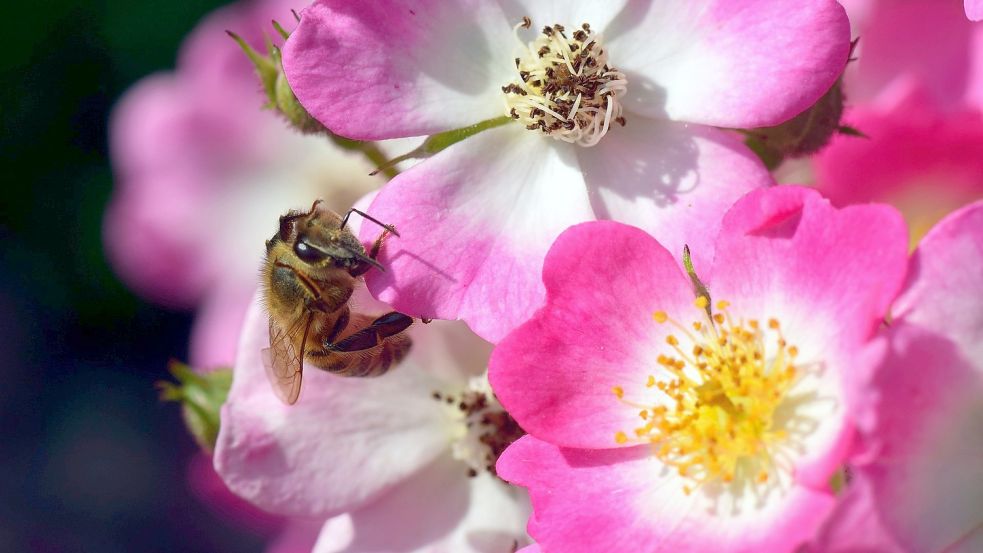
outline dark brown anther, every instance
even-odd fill
[[[538,52],[538,56],[541,58],[545,56],[545,55],[549,53],[549,48],[545,46],[542,46]]]
[[[586,41],[587,37],[588,36],[586,32],[582,30],[577,30],[573,35],[574,39],[582,42]]]
[[[626,125],[626,119],[623,117],[618,117],[614,120],[618,123],[623,127]]]
[[[520,58],[516,57],[514,60],[517,69],[520,66],[521,60]]]
[[[531,19],[527,16],[523,16],[522,21],[522,27],[526,29],[528,29],[531,27],[532,23]]]
[[[542,32],[547,36],[552,36],[553,32],[553,28],[549,26],[545,26]]]
[[[515,109],[516,108],[511,108],[510,112],[510,116],[514,119],[519,119],[519,116]]]

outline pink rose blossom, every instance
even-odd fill
[[[295,21],[289,9],[297,4],[280,0],[228,5],[205,19],[192,33],[181,49],[176,71],[147,77],[126,94],[112,116],[111,143],[117,185],[106,216],[104,232],[108,256],[123,280],[146,298],[174,307],[200,307],[191,342],[191,365],[202,368],[231,365],[241,322],[253,293],[264,242],[274,232],[278,216],[290,209],[309,205],[320,196],[340,211],[383,180],[366,176],[373,168],[357,154],[339,150],[323,137],[302,136],[273,113],[262,108],[265,99],[251,63],[224,30],[235,30],[256,47],[262,47],[264,34],[273,34],[272,18],[287,24]]]
[[[545,295],[540,276],[544,254],[559,233],[572,224],[599,219],[626,221],[646,229],[676,252],[689,242],[699,268],[708,265],[713,254],[711,238],[724,211],[745,192],[773,182],[758,160],[737,139],[713,127],[748,127],[780,123],[807,108],[833,84],[845,65],[849,46],[848,22],[841,7],[831,0],[721,2],[682,0],[651,2],[481,2],[469,0],[410,2],[319,0],[302,13],[302,21],[283,49],[285,73],[300,102],[324,125],[343,136],[366,139],[430,135],[500,118],[500,125],[451,146],[396,177],[371,204],[373,214],[396,225],[405,238],[386,250],[381,261],[393,270],[369,276],[371,292],[403,311],[422,316],[465,320],[479,335],[494,341],[532,314]],[[569,87],[569,74],[576,74],[581,86],[551,97],[549,86]]]
[[[948,216],[926,235],[912,258],[908,286],[895,304],[893,324],[876,345],[888,350],[870,382],[872,401],[859,405],[863,410],[861,431],[868,450],[865,458],[853,464],[848,489],[816,544],[816,551],[841,552],[867,550],[888,553],[911,553],[929,551],[970,553],[983,550],[983,388],[983,202],[977,202]]]
[[[717,237],[713,267],[700,274],[712,298],[697,297],[690,279],[677,265],[678,252],[670,252],[642,230],[613,222],[579,224],[562,234],[548,254],[542,275],[547,292],[546,306],[502,341],[493,354],[489,379],[501,402],[529,434],[513,444],[500,458],[497,470],[505,479],[529,489],[534,511],[527,530],[545,551],[791,551],[810,537],[836,502],[827,482],[851,451],[854,423],[850,400],[872,363],[863,349],[884,316],[905,275],[906,235],[900,216],[887,206],[856,206],[837,210],[809,188],[782,187],[751,192],[727,213]]]
[[[273,393],[261,360],[261,350],[269,347],[268,316],[257,297],[247,314],[229,397],[221,412],[222,423],[215,453],[215,467],[232,491],[265,510],[295,518],[327,520],[314,549],[321,552],[418,551],[506,551],[515,543],[526,544],[524,525],[529,512],[526,493],[503,482],[489,471],[495,460],[481,436],[498,438],[500,427],[463,415],[460,405],[472,406],[480,394],[488,406],[474,412],[504,415],[483,378],[490,347],[459,323],[441,322],[410,327],[414,344],[407,358],[386,375],[376,378],[345,378],[308,365],[300,398],[296,405],[286,406]],[[363,290],[356,293],[356,303],[366,312],[383,311]]]
[[[840,135],[813,162],[817,187],[837,205],[875,201],[891,203],[904,212],[915,242],[942,216],[961,205],[983,197],[983,75],[983,26],[967,21],[957,0],[855,0],[845,3],[859,41],[855,61],[849,65],[844,81],[848,106],[843,122],[861,131],[867,138]]]

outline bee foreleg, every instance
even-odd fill
[[[324,348],[331,351],[348,352],[370,349],[378,345],[386,338],[400,333],[412,324],[413,319],[405,314],[397,312],[391,312],[377,318],[368,326],[350,335],[336,343],[325,342]]]

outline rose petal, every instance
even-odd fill
[[[615,434],[638,426],[638,410],[621,403],[612,391],[614,386],[623,386],[634,400],[636,390],[645,390],[647,375],[656,369],[657,349],[671,330],[652,321],[653,311],[664,310],[670,313],[690,310],[694,296],[691,284],[672,255],[642,230],[625,225],[607,221],[576,225],[560,235],[546,258],[543,277],[547,290],[547,303],[532,319],[509,334],[493,352],[488,375],[495,394],[524,430],[547,441],[565,446],[601,448],[616,447]]]
[[[983,359],[983,255],[983,201],[978,201],[949,215],[926,235],[912,258],[908,286],[894,306],[894,313],[899,319],[942,332],[952,340],[972,359]]]
[[[356,553],[378,551],[403,552],[486,552],[507,551],[516,544],[528,543],[524,529],[529,513],[528,499],[521,490],[507,485],[487,472],[469,479],[465,465],[445,455],[375,502],[348,515],[348,524],[334,528],[325,527],[314,551],[318,553]]]
[[[570,145],[549,140],[512,124],[486,131],[453,146],[394,178],[379,194],[371,206],[373,216],[396,226],[401,236],[388,239],[379,258],[386,270],[367,273],[368,286],[375,296],[407,314],[433,318],[465,320],[477,334],[493,342],[530,316],[542,302],[544,293],[540,277],[543,256],[557,235],[569,225],[594,218],[584,184]],[[378,228],[364,226],[360,238],[367,243],[378,237]]]
[[[792,391],[793,395],[815,393],[814,399],[798,405],[798,414],[816,425],[803,444],[805,450],[796,466],[796,478],[822,487],[841,461],[853,430],[846,420],[851,397],[861,394],[862,383],[872,368],[872,359],[863,355],[861,348],[884,318],[905,274],[907,234],[899,213],[887,206],[866,205],[835,209],[814,190],[789,186],[751,192],[731,209],[723,221],[712,272],[707,278],[713,301],[729,300],[733,316],[762,321],[777,318],[786,341],[800,350],[796,366],[813,368]]]
[[[778,124],[805,110],[827,91],[841,74],[847,61],[850,37],[849,23],[842,7],[832,0],[821,0],[805,3],[792,0],[754,0],[743,2],[676,0],[656,2],[637,2],[622,11],[606,31],[612,66],[626,73],[629,83],[625,104],[626,110],[648,116],[717,126],[745,128]]]
[[[720,219],[735,201],[754,188],[773,184],[772,179],[757,157],[735,138],[716,129],[693,125],[684,125],[629,115],[626,127],[613,129],[596,147],[577,149],[597,216],[632,224],[650,233],[677,258],[681,258],[684,245],[689,244],[697,269],[709,268]]]
[[[260,350],[269,347],[267,315],[256,298],[247,314],[229,397],[221,412],[222,422],[215,454],[215,468],[234,492],[269,511],[292,516],[327,517],[363,505],[430,462],[449,446],[445,409],[429,396],[440,384],[409,358],[383,378],[365,379],[338,377],[308,365],[304,375],[304,388],[299,402],[291,407],[281,403],[270,388],[261,359]]]
[[[983,542],[983,466],[983,435],[978,431],[983,425],[983,365],[963,356],[959,347],[942,334],[944,328],[925,329],[900,321],[894,325],[887,337],[891,347],[874,380],[873,424],[865,429],[877,455],[855,468],[848,492],[818,540],[821,551],[857,551],[858,546],[870,542],[895,545],[880,547],[877,551],[978,551]]]
[[[283,49],[283,68],[293,91],[307,111],[335,133],[357,139],[375,139],[426,135],[464,126],[505,114],[501,87],[512,80],[512,25],[496,5],[478,1],[408,0],[384,3],[319,0],[303,12],[302,21]]]
[[[668,474],[646,446],[602,451],[559,448],[527,435],[511,445],[498,461],[497,470],[504,479],[529,488],[534,511],[529,527],[530,535],[545,549],[567,552],[622,551],[645,552],[668,551],[731,551],[736,552],[791,551],[812,532],[833,503],[831,495],[794,486],[780,497],[769,497],[767,501],[742,501],[740,508],[730,509],[725,495],[717,505],[713,499],[698,493],[687,496],[682,489],[683,481]]]

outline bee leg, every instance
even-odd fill
[[[412,324],[413,319],[405,314],[397,312],[391,312],[377,318],[368,326],[350,335],[336,343],[328,342],[324,344],[325,349],[333,351],[348,352],[370,349],[378,345],[386,338],[400,333]]]
[[[398,235],[393,228],[391,231],[388,225],[374,242],[368,253],[368,257],[372,260],[376,259],[386,238],[391,234]],[[354,277],[360,276],[368,271],[373,266],[368,263],[360,263],[352,268],[348,272]]]

